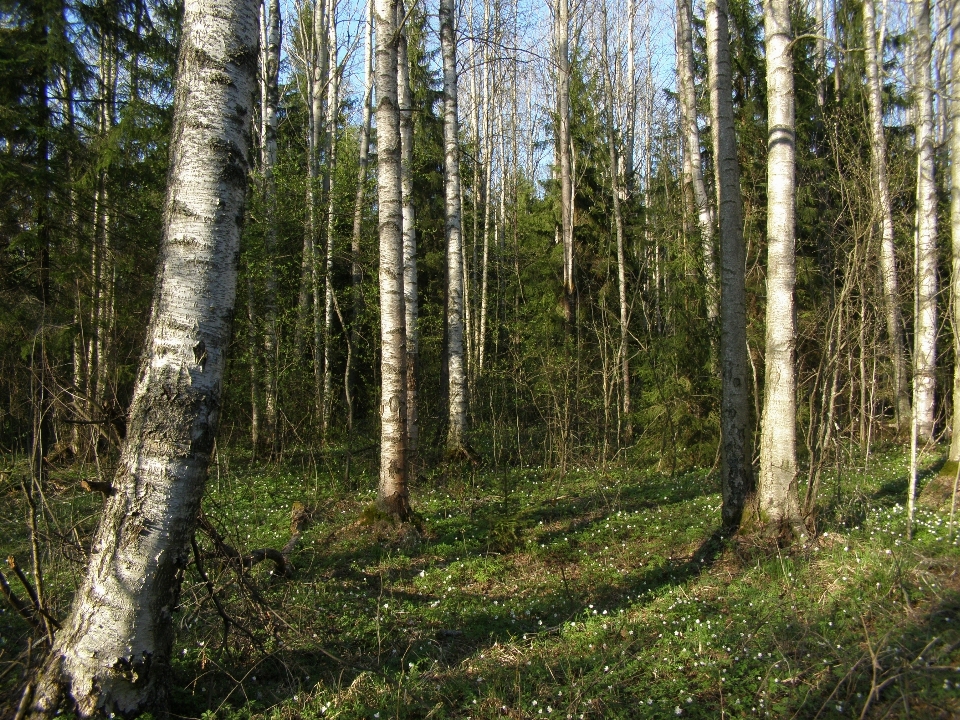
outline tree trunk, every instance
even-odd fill
[[[617,354],[619,358],[622,393],[623,437],[628,441],[632,438],[632,428],[630,419],[631,405],[628,337],[629,339],[629,309],[626,288],[626,279],[623,220],[620,199],[619,164],[615,124],[613,86],[609,63],[607,7],[604,0],[603,9],[603,48],[605,101],[607,105],[607,140],[609,148],[609,170],[611,181],[611,193],[613,205],[616,243],[620,322],[620,342]]]
[[[739,172],[732,103],[732,88],[727,5],[726,0],[708,0],[706,8],[706,27],[714,159],[719,219],[721,259],[720,346],[722,382],[721,415],[722,446],[721,451],[721,469],[723,498],[722,519],[724,527],[729,530],[739,527],[744,508],[753,488],[751,452],[748,363],[746,355],[745,254]]]
[[[447,318],[448,410],[447,450],[452,454],[460,454],[464,445],[467,422],[467,400],[466,367],[464,353],[464,268],[461,223],[461,196],[458,140],[459,136],[456,49],[456,38],[454,28],[454,0],[440,0],[439,18],[444,78],[444,136],[446,232],[447,248]]]
[[[419,436],[418,431],[417,375],[418,365],[418,291],[417,268],[417,244],[413,198],[413,152],[414,134],[413,101],[410,83],[410,73],[406,27],[400,29],[398,48],[398,90],[399,96],[401,155],[400,175],[402,196],[404,296],[406,336],[407,447],[408,461],[411,467],[416,463]],[[404,21],[406,4],[401,0],[398,4],[398,22]]]
[[[366,14],[364,77],[365,93],[363,103],[363,113],[360,131],[358,173],[354,209],[351,248],[352,315],[349,336],[349,348],[356,348],[358,336],[357,328],[363,308],[361,257],[361,236],[364,202],[367,179],[371,119],[373,43],[373,25],[372,8],[374,0],[368,0]],[[347,409],[347,429],[352,431],[354,420],[354,386],[355,380],[350,360],[352,356],[352,352],[349,356],[345,372],[346,382],[345,394]]]
[[[960,3],[952,2],[951,55],[952,72],[951,85],[952,91],[949,106],[951,127],[949,140],[950,156],[951,231],[952,235],[951,258],[951,300],[954,349],[954,356],[952,437],[948,460],[956,462],[960,460]]]
[[[278,80],[280,56],[281,24],[279,0],[266,0],[264,6],[265,47],[262,52],[263,61],[262,98],[261,160],[264,184],[264,202],[266,209],[266,225],[264,237],[265,261],[265,290],[263,339],[264,355],[263,372],[264,438],[269,449],[274,447],[276,440],[277,412],[277,359],[278,347],[277,322],[277,287],[273,261],[277,239],[277,212],[276,183],[273,172],[277,157],[277,109],[279,102]]]
[[[97,714],[131,716],[151,708],[164,707],[174,632],[172,616],[203,491],[221,406],[222,377],[236,292],[236,268],[248,168],[253,94],[256,88],[257,4],[254,0],[212,3],[208,0],[186,1],[175,104],[164,235],[160,256],[159,282],[147,334],[147,345],[136,383],[123,455],[91,547],[89,564],[72,610],[39,674],[29,717],[53,717],[62,703],[84,718]]]
[[[925,442],[934,438],[934,404],[936,359],[937,305],[937,194],[934,176],[935,154],[932,119],[930,8],[929,0],[911,0],[910,5],[912,23],[915,34],[915,73],[917,173],[916,282],[916,305],[914,363],[914,411],[916,419],[918,440]]]
[[[337,160],[337,127],[339,116],[339,79],[336,18],[337,0],[328,0],[328,13],[327,29],[328,37],[327,120],[327,161],[325,169],[325,188],[327,203],[327,218],[324,281],[323,360],[323,378],[321,424],[321,438],[325,442],[329,428],[332,405],[332,390],[331,339],[334,308],[333,285],[334,229],[335,214],[334,185],[333,181]]]
[[[563,268],[563,281],[564,313],[569,324],[573,321],[575,304],[574,255],[573,210],[573,186],[571,160],[570,107],[569,22],[569,0],[557,0],[557,28],[556,47],[558,68],[557,89],[558,113],[557,126],[557,142],[560,160],[561,188],[561,231],[564,261]]]
[[[875,0],[864,0],[865,56],[867,83],[867,98],[871,135],[871,165],[873,189],[880,226],[880,249],[879,256],[886,325],[893,365],[894,381],[894,396],[897,426],[902,428],[910,416],[910,401],[907,389],[907,359],[904,345],[903,324],[899,301],[899,293],[896,266],[892,206],[889,186],[881,93],[880,66],[880,54],[883,50],[876,45],[878,37],[875,14]]]
[[[400,176],[401,154],[398,102],[398,55],[397,0],[376,0],[376,65],[378,189],[379,217],[379,278],[381,321],[381,442],[380,473],[377,504],[382,511],[401,520],[408,520],[410,513],[407,479],[408,469],[406,439],[406,342],[404,296],[402,192]]]
[[[704,180],[702,159],[700,149],[700,136],[697,121],[697,110],[693,63],[692,22],[690,0],[678,0],[677,14],[678,38],[677,48],[681,120],[683,127],[683,142],[685,157],[688,161],[690,178],[700,233],[703,274],[708,319],[713,322],[719,317],[719,296],[716,273],[716,254],[714,243],[713,218]]]
[[[797,492],[796,439],[795,355],[796,337],[794,319],[795,253],[795,135],[794,84],[791,45],[790,0],[767,0],[764,9],[768,99],[767,270],[765,377],[758,492],[759,523],[770,533],[799,532],[801,526]]]

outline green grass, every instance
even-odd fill
[[[213,471],[204,511],[237,548],[280,547],[289,539],[291,505],[302,501],[314,514],[293,557],[296,571],[290,580],[271,577],[269,563],[258,564],[241,583],[233,569],[205,560],[225,610],[244,626],[223,642],[223,624],[194,568],[185,577],[180,610],[173,712],[178,716],[309,718],[578,718],[859,717],[874,686],[884,685],[867,717],[957,717],[960,709],[960,549],[947,537],[946,516],[920,508],[914,541],[905,540],[906,464],[901,454],[891,454],[824,480],[820,535],[788,548],[744,541],[716,542],[720,500],[717,478],[703,471],[673,477],[625,470],[572,469],[565,475],[539,468],[471,471],[424,478],[412,493],[425,532],[396,527],[365,511],[374,499],[371,468],[345,479],[344,468],[332,459],[315,469],[253,465],[237,454]],[[5,486],[0,545],[27,560],[18,488]],[[55,514],[89,532],[96,500],[63,488],[47,497]],[[26,627],[5,608],[0,618],[0,673],[24,649]],[[62,613],[81,565],[59,558],[50,581]]]

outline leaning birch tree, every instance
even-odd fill
[[[190,544],[202,496],[222,404],[222,379],[235,301],[238,252],[248,172],[253,98],[257,85],[258,6],[256,0],[186,0],[184,13],[163,234],[156,290],[121,459],[90,549],[88,566],[70,613],[35,681],[28,717],[52,717],[65,708],[81,717],[131,716],[166,704],[174,630],[172,619],[178,593],[178,577],[188,563]]]
[[[458,139],[459,134],[456,41],[454,26],[454,0],[439,0],[439,22],[444,82],[444,139],[446,240],[447,244],[447,295],[446,312],[448,387],[448,417],[447,450],[450,455],[459,455],[463,452],[467,422],[467,379],[464,349],[464,265],[461,218],[461,196]]]
[[[719,222],[721,273],[720,321],[721,325],[720,354],[722,384],[721,403],[721,468],[723,501],[722,522],[728,530],[738,527],[748,498],[753,488],[751,454],[749,388],[750,384],[746,343],[745,261],[742,201],[740,191],[740,174],[734,125],[727,0],[706,0],[706,31],[714,166]]]
[[[401,147],[398,97],[398,51],[397,0],[376,0],[376,108],[379,224],[379,277],[381,328],[381,441],[378,506],[385,513],[402,521],[410,518],[406,425],[406,343],[404,291],[402,192],[400,179]]]
[[[760,448],[760,466],[757,499],[760,524],[770,533],[799,533],[801,525],[797,489],[796,434],[796,408],[794,292],[796,274],[795,261],[795,108],[791,36],[790,0],[767,0],[764,9],[768,117],[767,142],[767,260],[765,337],[765,377]]]

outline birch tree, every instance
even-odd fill
[[[335,222],[335,201],[333,191],[333,180],[337,162],[337,128],[339,116],[339,81],[337,27],[337,0],[327,0],[327,43],[328,59],[326,63],[328,70],[327,84],[326,141],[326,163],[324,171],[324,186],[327,202],[326,248],[324,270],[324,313],[322,338],[323,344],[323,372],[321,426],[321,437],[326,440],[332,407],[332,385],[331,342],[334,307],[333,269]]]
[[[732,87],[727,0],[706,0],[706,29],[714,166],[719,222],[721,273],[720,319],[721,323],[720,353],[722,385],[721,408],[721,470],[723,499],[722,520],[725,528],[733,529],[739,526],[745,505],[753,487],[751,456],[749,389],[750,381],[746,351],[745,259],[740,178],[732,104]]]
[[[347,410],[347,428],[352,431],[354,418],[353,392],[355,379],[353,375],[352,358],[352,350],[357,346],[357,327],[363,304],[361,284],[362,274],[360,261],[363,209],[366,192],[372,108],[373,74],[373,0],[368,0],[365,21],[364,90],[362,118],[360,130],[357,187],[355,198],[351,242],[351,258],[352,312],[350,331],[348,335],[348,353],[345,374],[345,395]]]
[[[934,175],[935,157],[931,79],[930,0],[910,0],[911,21],[914,31],[915,63],[914,67],[916,116],[917,175],[916,270],[916,308],[914,350],[913,409],[918,440],[925,441],[932,439],[934,430],[934,399],[936,380],[937,284],[937,193]]]
[[[157,289],[147,331],[147,342],[134,392],[122,456],[91,547],[88,566],[70,613],[37,677],[29,717],[53,717],[65,702],[80,716],[111,715],[131,716],[164,704],[170,672],[170,656],[174,635],[172,616],[178,592],[178,575],[185,569],[222,404],[222,377],[236,293],[236,266],[247,177],[258,36],[257,1],[186,0],[174,112],[173,138]]]
[[[377,104],[376,117],[377,137],[379,228],[379,280],[381,323],[381,443],[379,483],[377,504],[382,511],[402,521],[409,519],[410,509],[407,482],[408,471],[406,425],[406,345],[404,289],[402,194],[400,174],[401,146],[398,99],[398,51],[397,0],[376,0],[376,86]]]
[[[618,288],[619,292],[620,330],[620,345],[618,351],[622,391],[622,411],[625,424],[624,435],[628,440],[632,435],[630,420],[631,404],[628,336],[629,338],[629,310],[626,286],[626,265],[623,215],[620,200],[619,158],[615,126],[613,82],[611,77],[607,36],[608,29],[606,0],[603,2],[603,63],[605,100],[607,107],[607,137],[609,157],[609,172],[611,180],[611,193],[613,205],[616,242]]]
[[[796,402],[795,359],[796,334],[794,321],[795,249],[795,130],[794,85],[791,40],[790,0],[767,0],[764,9],[768,109],[767,170],[767,271],[765,377],[760,454],[760,468],[757,499],[760,523],[770,532],[801,532],[796,475]]]
[[[880,240],[879,255],[884,310],[888,340],[890,346],[894,378],[894,396],[898,427],[902,427],[910,416],[910,402],[907,386],[908,374],[896,266],[893,219],[887,162],[886,140],[884,132],[880,69],[882,48],[878,46],[878,29],[876,25],[875,0],[864,0],[865,65],[867,84],[867,100],[870,130],[871,174],[875,206],[880,228]]]
[[[713,218],[704,180],[702,156],[700,150],[700,136],[697,121],[697,107],[694,77],[691,6],[689,0],[677,0],[677,26],[678,30],[677,55],[683,146],[686,157],[701,240],[701,252],[708,318],[714,322],[719,316],[719,297],[716,274],[716,254],[714,243]]]
[[[276,440],[277,402],[277,289],[273,261],[277,238],[277,212],[276,183],[274,172],[277,156],[277,109],[279,102],[278,80],[280,56],[281,26],[279,0],[266,0],[262,6],[264,12],[261,42],[261,106],[262,110],[261,143],[264,204],[266,208],[265,249],[264,384],[265,433],[267,444],[272,446]]]
[[[448,379],[448,417],[447,450],[450,455],[459,455],[463,451],[467,421],[467,380],[464,347],[464,264],[461,219],[461,196],[458,139],[459,135],[456,42],[454,26],[454,0],[439,0],[439,20],[444,82],[444,142],[446,239],[447,243],[447,292],[446,315]]]
[[[403,265],[406,339],[407,451],[410,462],[415,462],[418,442],[417,394],[418,332],[417,242],[413,198],[413,148],[414,138],[413,101],[410,83],[410,69],[406,27],[399,27],[398,46],[398,72],[399,126],[401,146],[400,176],[402,197]],[[406,13],[403,0],[398,1],[398,22],[404,22]]]
[[[951,31],[951,56],[952,74],[950,87],[951,95],[949,106],[951,128],[949,139],[950,161],[951,259],[951,300],[955,363],[954,368],[952,397],[953,401],[952,436],[949,454],[949,461],[960,462],[960,3],[954,0],[951,9],[952,26]]]
[[[561,237],[563,248],[563,284],[564,310],[567,321],[571,322],[574,316],[575,296],[574,262],[573,196],[570,119],[569,0],[556,0],[557,114],[557,133],[556,142],[559,156],[561,193]]]

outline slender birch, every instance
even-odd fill
[[[603,59],[605,100],[607,107],[607,140],[609,148],[609,172],[611,180],[611,193],[613,205],[616,243],[620,322],[620,343],[617,353],[619,358],[622,392],[622,409],[624,421],[624,437],[628,440],[633,436],[630,418],[631,406],[629,361],[629,308],[627,300],[623,219],[620,198],[619,160],[615,126],[613,83],[611,77],[607,37],[608,33],[607,8],[605,0],[602,8],[603,14]]]
[[[678,43],[677,49],[681,119],[683,127],[683,146],[689,171],[701,240],[701,253],[708,319],[715,321],[719,315],[719,290],[717,286],[716,255],[712,213],[703,176],[703,164],[700,148],[700,136],[697,120],[697,110],[693,63],[692,14],[689,0],[677,0]]]
[[[907,386],[908,372],[896,264],[892,207],[888,173],[881,93],[880,64],[880,54],[883,48],[878,47],[878,32],[876,25],[875,0],[864,0],[865,56],[867,83],[867,101],[870,127],[871,177],[880,233],[879,256],[882,290],[887,333],[893,366],[894,382],[894,397],[898,428],[902,427],[910,417],[910,401]]]
[[[410,517],[406,425],[406,343],[404,299],[402,191],[400,178],[401,150],[398,99],[398,53],[397,0],[376,0],[376,63],[378,191],[379,219],[379,278],[381,322],[381,437],[380,472],[377,504],[383,512],[403,521]]]
[[[274,170],[277,158],[277,109],[279,102],[278,78],[280,57],[281,23],[279,0],[266,0],[262,6],[265,14],[264,23],[262,56],[261,99],[262,112],[261,143],[264,204],[266,208],[264,244],[265,250],[265,291],[263,340],[264,350],[264,432],[267,444],[271,446],[276,442],[277,408],[277,354],[278,350],[277,317],[277,288],[273,260],[277,239],[277,203]]]
[[[757,497],[760,523],[769,532],[799,533],[801,527],[797,488],[796,435],[795,325],[794,321],[795,251],[795,130],[794,85],[791,40],[790,0],[767,0],[764,9],[767,87],[768,91],[767,246],[765,381],[760,449],[760,467]]]
[[[79,716],[132,716],[149,709],[163,708],[167,697],[179,575],[188,565],[190,545],[222,405],[222,378],[236,294],[237,260],[248,170],[258,36],[257,0],[186,0],[175,101],[170,166],[157,290],[147,332],[147,343],[134,391],[124,449],[92,544],[86,574],[75,597],[73,608],[37,677],[36,688],[27,718],[54,717],[63,701]]]
[[[713,149],[720,237],[721,281],[720,315],[721,329],[720,351],[722,386],[721,411],[721,470],[723,499],[722,518],[724,527],[730,530],[738,527],[748,498],[753,489],[751,454],[749,389],[750,380],[746,350],[745,257],[740,179],[732,104],[732,87],[727,0],[706,0],[706,27]]]
[[[574,319],[575,293],[574,266],[573,191],[570,121],[569,0],[556,0],[557,108],[557,135],[556,140],[560,161],[561,199],[561,236],[563,247],[563,280],[564,312],[568,323]]]
[[[931,68],[930,0],[911,0],[910,7],[914,36],[915,57],[914,76],[915,81],[917,170],[916,278],[916,312],[914,340],[914,410],[917,426],[918,438],[922,443],[932,439],[934,431],[934,404],[936,359],[937,305],[937,193],[934,176],[935,156],[932,103]]]
[[[406,334],[407,451],[410,464],[416,462],[419,435],[418,428],[417,377],[419,349],[418,336],[418,309],[417,244],[413,195],[413,153],[414,135],[413,100],[410,83],[410,69],[406,28],[402,27],[399,32],[398,47],[398,64],[399,126],[401,145],[400,175],[402,196],[404,298]],[[404,1],[398,0],[398,22],[402,22],[406,13]]]
[[[355,196],[351,245],[351,283],[353,308],[348,342],[351,349],[357,346],[357,328],[362,310],[363,299],[362,295],[361,240],[364,201],[366,193],[372,108],[373,74],[373,24],[372,10],[374,0],[368,0],[365,20],[364,89],[362,123],[360,129],[357,187]],[[347,428],[352,431],[354,419],[354,408],[353,397],[355,380],[351,361],[352,353],[348,352],[348,359],[345,371],[345,395],[347,410]]]
[[[951,88],[951,97],[949,102],[950,122],[949,148],[950,152],[951,236],[951,300],[954,347],[954,357],[952,437],[949,453],[949,461],[960,462],[960,3],[953,0],[951,10],[951,63],[952,67]]]
[[[464,447],[467,424],[467,390],[464,348],[464,265],[461,220],[461,197],[458,136],[458,99],[454,0],[439,0],[439,20],[444,80],[444,143],[446,232],[447,248],[447,313],[448,413],[447,451],[453,455],[460,455]]]
[[[327,41],[328,54],[327,103],[326,121],[327,129],[326,151],[327,155],[324,182],[327,204],[326,250],[324,272],[323,367],[322,407],[321,416],[321,437],[325,439],[328,431],[332,406],[332,387],[331,344],[334,305],[333,272],[335,213],[336,206],[333,190],[333,179],[337,162],[337,127],[339,116],[339,71],[337,57],[338,48],[337,33],[337,0],[328,0]]]

